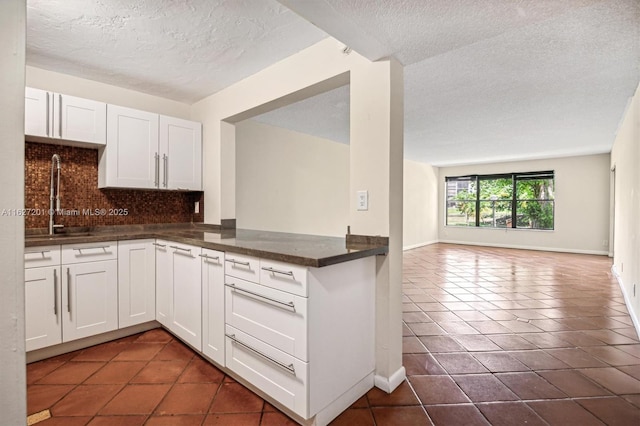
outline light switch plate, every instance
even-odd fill
[[[357,210],[360,211],[367,211],[368,209],[368,191],[364,190],[360,190],[362,191],[357,191]]]

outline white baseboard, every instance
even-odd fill
[[[584,250],[568,248],[539,247],[535,246],[512,245],[506,244],[484,243],[450,240],[440,240],[437,242],[442,243],[464,245],[478,246],[502,248],[542,251],[556,252],[569,253],[584,254],[597,255],[609,255],[609,250]]]
[[[393,392],[406,378],[406,371],[403,365],[398,370],[389,377],[384,377],[376,374],[374,378],[374,385],[378,388],[388,393]]]
[[[440,242],[437,240],[431,240],[433,241],[429,241],[415,244],[406,246],[403,247],[403,251],[409,250],[422,247],[425,246],[434,244]]]
[[[632,307],[631,298],[627,292],[623,282],[622,277],[618,273],[614,264],[611,268],[612,273],[615,277],[621,289],[625,304],[637,333],[640,337],[640,322],[636,313]]]

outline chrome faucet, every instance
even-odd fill
[[[60,224],[58,225],[54,224],[54,219],[56,214],[60,209],[60,184],[61,164],[61,160],[59,154],[53,154],[51,162],[50,197],[49,222],[49,235],[53,235],[55,228],[61,228],[64,226]],[[57,179],[54,179],[54,175],[57,175]]]

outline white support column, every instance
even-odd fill
[[[396,388],[405,378],[405,372],[402,366],[402,244],[403,190],[403,67],[396,61],[392,59],[372,63],[352,69],[351,82],[350,201],[350,225],[352,234],[389,236],[389,255],[377,258],[376,307],[376,386],[388,392]],[[367,211],[357,210],[357,191],[367,190],[369,197],[369,207]]]

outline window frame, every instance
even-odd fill
[[[464,228],[464,226],[449,225],[449,220],[448,203],[453,200],[449,200],[449,182],[474,182],[476,190],[475,193],[475,224],[465,227],[470,228],[497,229],[525,229],[535,231],[551,231],[555,230],[555,198],[547,200],[523,200],[518,198],[517,187],[519,181],[551,179],[555,187],[555,170],[548,170],[546,171],[520,172],[485,174],[475,174],[456,176],[445,176],[445,198],[444,202],[445,206],[445,226]],[[489,227],[480,225],[481,213],[481,202],[486,201],[480,198],[481,189],[480,185],[482,180],[496,180],[498,179],[510,179],[512,183],[512,191],[510,199],[501,201],[511,203],[511,218],[516,218],[516,220],[511,220],[511,226],[501,227],[491,226]],[[518,202],[522,201],[548,201],[552,202],[553,208],[553,226],[550,228],[530,228],[517,226],[517,216]],[[466,201],[474,201],[470,199]]]

